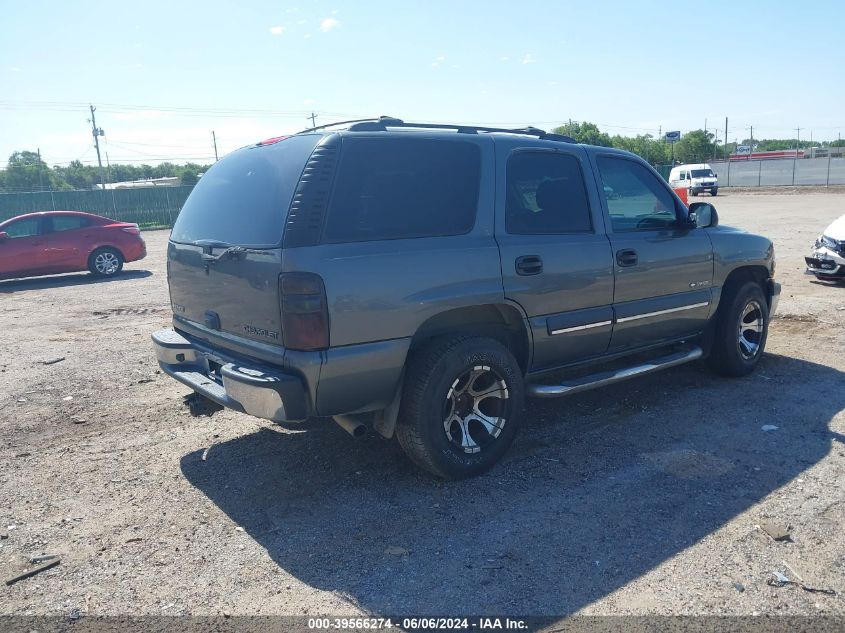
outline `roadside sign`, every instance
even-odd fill
[[[670,131],[665,133],[665,139],[672,142],[677,141],[680,139],[681,135],[680,131]]]
[[[748,145],[740,145],[736,147],[736,154],[740,155],[751,154],[752,152],[752,147]]]

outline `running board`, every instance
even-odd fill
[[[532,397],[543,398],[552,398],[564,396],[616,383],[631,378],[644,375],[699,359],[703,356],[703,351],[699,346],[688,350],[660,357],[646,363],[618,370],[597,373],[573,379],[563,384],[554,385],[532,384],[527,385],[528,395]]]

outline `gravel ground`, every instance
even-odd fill
[[[833,192],[725,192],[714,200],[724,221],[774,238],[783,295],[764,359],[754,376],[737,380],[718,379],[697,364],[563,400],[529,403],[525,428],[502,464],[483,477],[456,483],[439,483],[414,470],[395,444],[376,436],[355,442],[329,420],[313,420],[287,429],[229,411],[193,420],[179,404],[185,388],[158,372],[149,341],[150,332],[170,322],[164,263],[167,232],[145,233],[150,255],[116,280],[98,282],[83,274],[0,283],[0,562],[4,578],[25,569],[30,555],[59,554],[60,566],[0,590],[0,614],[92,614],[130,615],[219,614],[469,614],[845,614],[845,334],[845,285],[831,287],[803,274],[803,257],[817,233],[845,210],[845,191]],[[834,595],[766,584],[775,569]],[[774,541],[760,528],[767,522],[789,529],[789,541]]]

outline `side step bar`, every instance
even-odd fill
[[[597,373],[573,379],[564,384],[554,385],[532,384],[527,385],[528,395],[532,397],[545,398],[552,398],[564,396],[616,383],[631,378],[644,375],[699,359],[703,356],[703,351],[699,346],[692,349],[660,357],[646,363],[618,370]]]

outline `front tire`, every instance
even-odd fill
[[[467,336],[436,339],[412,356],[408,364],[396,432],[400,445],[413,462],[423,469],[443,479],[459,479],[476,475],[490,468],[503,456],[515,437],[523,418],[524,386],[522,371],[512,353],[499,342],[488,338]]]
[[[717,196],[718,190],[717,188],[713,188],[715,189],[711,189],[711,196],[713,196],[713,197]]]
[[[712,370],[720,375],[738,377],[747,375],[752,372],[759,362],[764,350],[768,332],[769,320],[768,303],[760,285],[752,280],[727,289],[719,309],[708,364]]]
[[[117,249],[110,247],[105,247],[95,250],[89,257],[88,264],[88,268],[91,273],[98,277],[111,277],[116,275],[121,272],[124,263],[124,259],[121,253]]]

